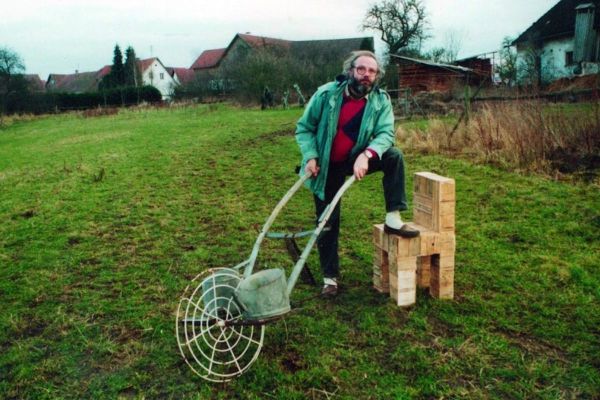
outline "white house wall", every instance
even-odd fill
[[[569,38],[555,41],[546,42],[541,56],[542,74],[542,81],[547,82],[560,78],[573,76],[573,69],[574,65],[566,65],[566,52],[573,52],[574,45],[573,38]]]
[[[547,83],[560,78],[573,76],[573,69],[576,65],[566,65],[567,52],[573,52],[573,37],[545,42],[540,55],[542,82]],[[529,51],[519,45],[517,59],[517,63],[520,74],[518,81],[523,83],[528,81],[526,65]]]
[[[142,78],[145,85],[151,85],[158,89],[162,96],[163,100],[166,100],[170,99],[173,93],[173,89],[178,83],[173,79],[165,68],[158,60],[154,60],[150,66],[142,73]]]

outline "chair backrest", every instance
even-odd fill
[[[453,232],[455,228],[455,180],[428,172],[417,172],[414,177],[413,204],[413,219],[415,223],[433,231],[440,232]]]

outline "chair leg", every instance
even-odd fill
[[[430,293],[432,297],[440,299],[453,299],[454,295],[454,253],[448,254],[442,253],[431,256],[431,280]]]

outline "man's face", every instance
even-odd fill
[[[378,64],[373,58],[366,56],[361,56],[354,61],[354,65],[350,71],[351,83],[353,87],[360,95],[364,95],[370,92],[376,80],[378,72]]]

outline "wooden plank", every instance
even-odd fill
[[[412,238],[405,238],[395,235],[389,235],[389,254],[394,254],[395,257],[398,258],[410,256],[415,256],[419,255],[420,251],[420,237]]]
[[[453,232],[436,232],[429,230],[421,231],[420,240],[419,256],[438,254],[443,251],[445,252],[454,251],[455,243],[455,236]]]
[[[373,260],[375,264],[382,266],[385,266],[389,265],[388,256],[388,252],[380,248],[376,247],[375,246]]]
[[[382,292],[389,292],[389,286],[390,276],[389,269],[388,265],[379,265],[373,264],[373,278],[374,286]]]
[[[440,217],[439,228],[440,231],[445,232],[454,232],[455,230],[455,216],[456,215],[452,214],[451,215],[447,215],[443,216]]]
[[[417,258],[417,283],[418,287],[427,288],[430,286],[431,266],[431,256],[422,256]]]
[[[452,299],[454,295],[454,255],[443,255],[443,257],[437,255],[431,256],[431,266],[430,293],[432,297],[440,299]]]
[[[397,303],[398,295],[398,279],[397,275],[391,272],[390,271],[389,278],[389,291],[390,297],[396,301]]]
[[[427,172],[420,172],[415,174],[413,196],[413,214],[415,223],[422,225],[434,231],[450,230],[454,230],[455,196],[455,183],[453,179],[448,178]]]
[[[389,250],[388,249],[388,241],[387,234],[385,234],[384,229],[384,225],[382,224],[378,224],[373,226],[373,242],[375,246],[385,251]]]
[[[397,287],[396,294],[396,300],[398,306],[408,306],[416,303],[416,271],[405,270],[403,271],[398,271]]]

